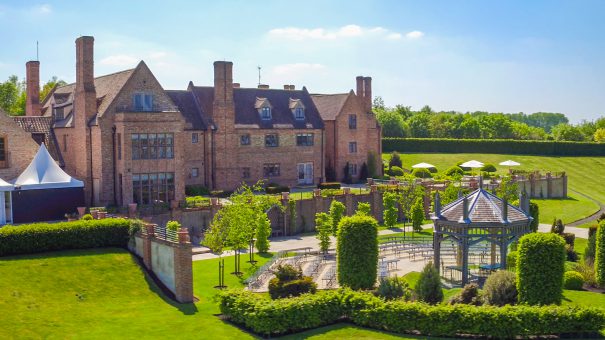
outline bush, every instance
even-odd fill
[[[401,159],[399,155],[396,151],[393,151],[389,160],[388,166],[391,168],[395,166],[402,168],[402,163]]]
[[[418,197],[410,209],[409,215],[412,223],[413,230],[417,232],[422,231],[422,224],[424,220],[425,215],[424,208],[423,199],[422,197]]]
[[[412,171],[412,175],[417,178],[430,178],[432,177],[431,173],[427,169],[421,168],[417,168]]]
[[[290,192],[290,188],[288,186],[284,186],[276,184],[270,184],[272,185],[267,185],[265,188],[265,192],[268,194],[279,194],[283,192]]]
[[[530,201],[529,208],[529,213],[530,215],[533,219],[530,225],[530,227],[533,232],[537,232],[538,231],[539,223],[539,206],[537,203]]]
[[[332,232],[336,237],[337,233],[339,224],[346,210],[346,208],[344,204],[336,200],[333,200],[330,205],[329,214],[332,221]]]
[[[517,292],[515,275],[516,274],[510,271],[501,270],[493,273],[488,276],[483,288],[484,299],[486,304],[500,306],[509,305],[513,305],[517,303],[518,292]]]
[[[464,286],[464,287],[459,293],[454,296],[449,300],[449,304],[465,304],[478,306],[482,305],[482,300],[479,291],[479,285],[472,283]]]
[[[378,226],[376,220],[371,217],[362,215],[356,215],[342,218],[339,224],[337,238],[337,258],[338,280],[340,285],[349,287],[353,289],[369,289],[373,288],[375,283],[377,274],[378,248],[377,230]]]
[[[233,290],[220,292],[217,297],[222,315],[232,322],[265,337],[274,336],[316,328],[344,320],[349,320],[359,326],[400,333],[414,333],[428,336],[457,337],[462,335],[478,337],[505,338],[531,337],[563,334],[581,337],[592,333],[597,334],[605,325],[605,313],[599,308],[589,308],[549,306],[512,306],[498,307],[490,306],[446,305],[431,306],[423,303],[397,300],[385,302],[369,293],[352,291],[347,289],[339,289],[286,299],[271,300],[247,291]]]
[[[436,304],[440,303],[443,299],[443,293],[441,285],[441,279],[437,270],[430,261],[423,269],[417,282],[415,288],[416,297],[421,301],[431,304]]]
[[[601,286],[605,286],[605,221],[601,220],[599,224],[595,238],[596,238],[595,251],[595,261],[594,265],[597,284]]]
[[[403,176],[405,172],[404,171],[402,168],[397,166],[392,166],[388,171],[388,175],[393,176]]]
[[[518,250],[517,269],[517,289],[519,293],[519,301],[525,303],[532,305],[539,304],[560,304],[562,296],[562,287],[565,259],[565,242],[561,237],[555,234],[532,233],[524,236],[520,239]]]
[[[87,221],[94,220],[93,216],[90,214],[86,214],[82,216],[81,220]]]
[[[480,170],[484,172],[488,172],[490,173],[495,172],[497,171],[496,167],[492,164],[491,164],[487,163],[489,164],[484,164],[484,165]]]
[[[181,227],[181,224],[177,221],[176,221],[170,220],[172,221],[168,221],[166,225],[166,229],[174,231],[179,231]]]
[[[295,268],[294,266],[286,264],[287,265],[279,265],[274,273],[276,277],[270,280],[269,285],[269,293],[272,299],[277,299],[298,296],[307,293],[316,293],[317,287],[311,277],[304,277],[300,268]]]
[[[566,244],[573,248],[575,243],[575,234],[571,233],[562,233],[561,235],[565,241]]]
[[[210,194],[210,193],[209,189],[203,186],[199,185],[189,185],[185,186],[185,192],[186,196],[206,196]]]
[[[383,152],[390,152],[398,151],[410,153],[485,153],[539,155],[554,156],[605,156],[605,144],[601,143],[579,142],[548,141],[526,140],[490,139],[449,139],[427,138],[382,138]]]
[[[385,192],[383,195],[383,218],[385,226],[391,228],[395,226],[397,222],[398,217],[397,198],[397,194],[394,192]]]
[[[464,170],[458,166],[452,166],[445,171],[444,174],[448,176],[461,175],[461,177],[464,173]]]
[[[355,213],[358,214],[360,214],[368,216],[372,216],[371,211],[371,207],[370,203],[358,202],[358,204],[357,209]]]
[[[324,182],[319,184],[318,183],[318,188],[321,189],[341,189],[341,183],[337,182]]]
[[[565,245],[566,256],[566,260],[570,262],[577,262],[579,257],[577,253],[574,249],[573,247],[568,244]]]
[[[209,206],[210,204],[210,199],[206,197],[200,196],[190,196],[185,198],[185,204],[187,208],[193,208],[205,206]]]
[[[584,249],[583,259],[585,263],[594,264],[596,252],[596,233],[589,236],[585,250]]]
[[[100,220],[82,220],[71,222],[47,223],[40,223],[15,226],[6,226],[0,229],[0,256],[23,254],[60,250],[105,247],[126,247],[130,236],[130,221],[125,219],[117,219],[109,218]]]
[[[411,290],[407,282],[404,278],[400,278],[396,276],[394,277],[381,278],[378,286],[374,293],[377,296],[387,300],[402,299],[408,301],[411,297]]]
[[[514,270],[515,270],[517,261],[518,254],[519,253],[515,250],[508,252],[507,257],[506,264],[507,262],[507,269]]]
[[[432,168],[428,168],[428,171],[433,174],[438,172],[437,168],[435,167],[430,167]]]
[[[561,219],[557,219],[555,218],[551,227],[551,232],[556,234],[561,235],[564,233],[565,226],[562,221]]]
[[[568,271],[564,273],[564,280],[563,285],[565,289],[572,290],[582,290],[583,285],[584,283],[584,279],[582,274],[576,271]]]

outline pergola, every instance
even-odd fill
[[[481,188],[441,208],[439,193],[435,194],[435,211],[431,218],[434,223],[434,255],[435,267],[443,275],[446,270],[461,272],[461,285],[469,283],[469,268],[478,269],[479,274],[499,269],[506,269],[506,258],[508,246],[525,234],[531,232],[530,225],[532,218],[529,214],[529,201],[524,194],[520,195],[519,208]],[[442,254],[444,241],[450,241],[453,247]],[[443,259],[448,256],[454,257],[455,261],[449,266],[445,265]],[[469,253],[475,257],[481,258],[478,263],[469,263]],[[489,263],[485,259],[489,253]]]

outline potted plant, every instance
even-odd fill
[[[96,221],[96,218],[97,220],[99,216],[98,215],[98,209],[94,208],[92,208],[90,209],[90,213]]]
[[[66,217],[68,222],[78,221],[78,214],[76,213],[66,213],[65,216]]]
[[[86,207],[77,207],[78,215],[79,213],[80,218],[84,216],[86,212]]]

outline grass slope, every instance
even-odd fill
[[[535,170],[559,172],[564,171],[568,174],[568,193],[572,199],[566,200],[535,200],[540,204],[541,212],[541,223],[552,223],[552,218],[556,216],[563,219],[567,223],[589,215],[599,210],[599,206],[576,192],[578,192],[588,196],[600,202],[605,202],[605,171],[601,171],[605,166],[605,157],[558,157],[498,154],[448,154],[426,153],[422,154],[400,154],[404,168],[410,169],[413,164],[425,162],[435,165],[439,171],[443,171],[461,161],[467,161],[473,159],[486,163],[494,164],[497,168],[499,173],[504,174],[508,172],[508,168],[497,164],[510,158],[522,164],[514,169]],[[383,159],[389,160],[390,154],[383,154]]]

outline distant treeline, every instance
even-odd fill
[[[446,139],[424,138],[383,138],[382,142],[383,152],[416,153],[485,153],[508,154],[543,155],[548,156],[605,156],[605,143],[578,142],[556,141],[549,141],[486,139]]]
[[[378,120],[382,125],[384,137],[425,138],[482,139],[544,140],[561,141],[594,142],[605,142],[605,116],[593,121],[585,121],[576,125],[570,124],[568,119],[563,113],[538,112],[530,114],[520,113],[492,113],[481,111],[463,113],[452,111],[435,112],[428,105],[423,107],[420,111],[414,111],[408,106],[398,105],[392,108],[384,106],[384,103],[380,97],[376,97],[374,101],[374,109]]]

